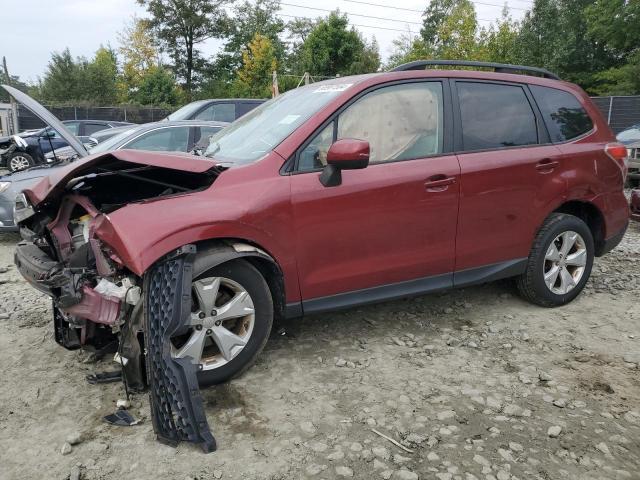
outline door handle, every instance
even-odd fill
[[[556,168],[558,165],[559,167],[559,161],[552,160],[548,158],[546,158],[541,160],[537,163],[535,168],[539,171],[545,172],[549,172]]]
[[[439,174],[431,177],[426,181],[424,185],[426,190],[432,192],[437,192],[447,190],[448,186],[453,184],[457,181],[455,177],[448,177],[443,174]]]

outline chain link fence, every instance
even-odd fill
[[[139,124],[152,122],[161,120],[173,111],[165,108],[131,106],[109,107],[67,106],[45,106],[51,113],[61,120],[97,120],[130,122]],[[45,124],[27,109],[22,106],[18,106],[18,117],[19,131],[42,128]]]
[[[591,97],[598,108],[600,109],[611,128],[616,134],[633,125],[640,124],[640,96],[612,96],[608,97]]]

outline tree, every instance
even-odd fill
[[[70,51],[67,47],[65,50],[59,53],[53,52],[45,73],[43,79],[39,80],[38,91],[37,95],[41,100],[64,102],[81,97],[79,85],[81,81],[82,74],[80,65],[75,61],[71,55]]]
[[[280,0],[256,0],[255,3],[246,0],[235,7],[233,17],[230,21],[230,27],[223,53],[218,56],[218,61],[231,75],[243,64],[243,53],[255,39],[257,34],[269,40],[275,57],[278,62],[283,62],[286,51],[285,45],[280,38],[285,29],[285,22],[276,15],[280,9]]]
[[[100,105],[109,105],[117,102],[117,77],[118,73],[116,53],[109,48],[100,47],[96,53],[93,60],[86,65],[86,72],[83,76],[86,82],[81,87],[82,92],[81,97],[94,103]]]
[[[327,76],[344,75],[349,73],[352,66],[361,56],[365,46],[359,34],[353,27],[348,29],[348,18],[337,10],[330,13],[328,17],[320,20],[305,40],[302,49],[303,64],[304,69],[313,75]]]
[[[434,56],[432,51],[427,46],[422,38],[418,36],[412,36],[409,34],[403,34],[393,40],[393,50],[385,67],[391,69],[402,64],[418,60],[422,60],[430,58]]]
[[[302,75],[305,69],[304,58],[304,43],[317,24],[319,20],[316,20],[302,17],[291,20],[287,25],[287,32],[290,46],[287,58],[287,71],[295,75]]]
[[[176,89],[175,80],[171,73],[164,68],[159,66],[151,66],[148,70],[140,82],[137,90],[133,95],[133,99],[137,102],[143,105],[168,105],[175,106],[180,98]]]
[[[198,73],[202,70],[204,63],[202,56],[194,47],[208,39],[221,37],[229,30],[228,17],[224,9],[227,0],[212,1],[208,0],[137,0],[140,5],[146,6],[147,10],[151,15],[150,26],[156,30],[158,37],[162,40],[167,51],[172,58],[176,75],[184,81],[187,99],[191,100],[194,80],[194,73]]]
[[[491,24],[488,30],[482,34],[487,61],[502,63],[515,63],[517,58],[516,43],[519,32],[519,24],[512,19],[506,4],[503,9],[501,18],[498,20],[496,25]]]
[[[272,81],[272,73],[277,67],[276,52],[271,40],[267,37],[257,32],[247,47],[242,51],[242,66],[237,73],[237,79],[235,83],[235,91],[238,96],[260,98],[268,97],[271,93],[270,89]]]
[[[381,62],[380,61],[379,47],[375,36],[369,43],[365,38],[361,38],[363,49],[358,54],[349,70],[349,74],[360,74],[376,72],[380,67]]]
[[[122,57],[122,71],[121,80],[119,84],[120,98],[125,101],[132,97],[139,87],[144,77],[149,73],[151,69],[157,67],[160,63],[160,54],[159,47],[152,33],[148,20],[133,17],[130,23],[126,24],[123,30],[118,36],[120,46],[118,51]]]
[[[435,42],[432,47],[438,57],[448,59],[470,60],[477,59],[480,52],[479,44],[476,35],[478,26],[474,5],[468,0],[457,0],[452,4],[447,16],[442,19],[437,28],[436,33]]]
[[[439,47],[441,42],[439,35],[439,31],[442,24],[452,13],[454,9],[458,4],[460,0],[432,0],[428,5],[423,15],[423,26],[420,32],[422,39],[426,45],[434,49]]]

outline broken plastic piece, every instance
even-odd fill
[[[185,332],[191,315],[191,288],[196,247],[188,244],[156,263],[145,277],[145,344],[147,348],[147,359],[152,420],[158,441],[176,447],[179,441],[198,443],[206,454],[216,450],[216,442],[210,431],[205,414],[197,378],[198,367],[191,358],[173,358],[172,351],[171,337]]]
[[[111,372],[104,372],[91,374],[86,376],[86,379],[89,384],[96,384],[111,383],[120,382],[122,379],[122,375],[121,371],[115,371]]]
[[[120,426],[132,426],[137,425],[141,421],[135,419],[128,411],[124,410],[117,410],[115,413],[108,415],[103,418],[105,422],[113,425]]]

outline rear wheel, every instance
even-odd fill
[[[517,282],[518,289],[523,297],[533,303],[547,307],[561,306],[570,302],[581,292],[589,278],[594,258],[594,241],[589,227],[580,218],[567,214],[555,213],[548,217],[537,235],[529,257],[525,273],[518,277]]]
[[[186,334],[171,339],[172,343],[172,353],[175,358],[193,358],[199,365],[198,379],[201,387],[223,383],[241,374],[252,365],[268,340],[273,320],[273,304],[269,288],[265,280],[258,270],[245,260],[234,260],[196,274],[195,279],[192,284],[192,306],[191,323]]]
[[[9,157],[7,161],[7,167],[11,172],[15,172],[26,169],[34,165],[34,161],[32,157],[28,154],[23,152],[13,152]]]

